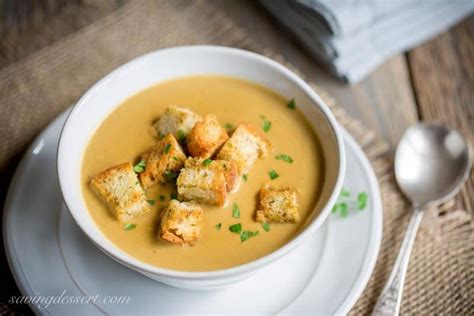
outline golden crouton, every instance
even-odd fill
[[[148,212],[150,208],[147,202],[144,190],[140,185],[136,174],[131,163],[124,163],[112,167],[100,173],[93,178],[90,183],[92,189],[108,206],[111,211],[117,219],[123,222]]]
[[[249,172],[252,166],[258,158],[266,156],[271,151],[272,147],[268,140],[257,130],[245,123],[240,123],[235,130],[232,135],[223,146],[216,158],[228,161],[235,161],[240,176]]]
[[[226,186],[226,180],[223,168],[211,167],[207,163],[208,161],[195,158],[188,158],[184,167],[181,171],[178,177],[177,182],[178,195],[182,200],[191,201],[198,203],[205,203],[213,205],[224,205],[227,193]]]
[[[209,158],[215,155],[215,154],[222,146],[228,138],[226,130],[220,125],[216,116],[214,115],[206,115],[203,122],[197,122],[192,129],[187,138],[187,147],[191,156],[196,157]]]
[[[177,200],[171,200],[167,208],[163,211],[158,235],[164,240],[174,244],[185,245],[191,245],[198,240],[200,234],[203,211],[200,206],[192,203],[180,202]]]
[[[204,168],[221,170],[224,174],[226,182],[226,186],[227,192],[231,191],[237,183],[238,177],[238,173],[236,164],[232,161],[219,160],[215,160],[199,158],[188,158],[185,163],[185,168],[195,168],[199,167]]]
[[[203,119],[197,114],[188,109],[180,107],[174,106],[169,106],[166,110],[162,116],[161,116],[154,125],[154,128],[158,136],[163,137],[170,133],[172,134],[181,142],[183,138],[187,137],[192,128],[194,127],[195,123]]]
[[[299,208],[298,198],[296,190],[290,188],[282,189],[277,189],[266,186],[260,190],[259,197],[259,206],[256,212],[256,217],[257,221],[263,222],[286,223],[297,223],[300,219],[298,208]]]
[[[169,182],[173,180],[177,177],[177,172],[183,167],[186,157],[180,145],[172,134],[168,134],[150,149],[142,155],[142,159],[145,163],[145,167],[144,171],[140,173],[140,179],[142,184],[145,189],[150,187],[160,182]]]

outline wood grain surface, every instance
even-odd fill
[[[451,30],[422,45],[408,53],[408,62],[413,80],[413,85],[421,120],[440,123],[459,130],[474,144],[474,16],[471,16]],[[457,200],[461,208],[474,211],[474,173],[472,173]]]

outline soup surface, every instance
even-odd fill
[[[122,250],[140,260],[159,267],[185,271],[207,271],[232,267],[258,259],[278,249],[294,237],[302,227],[310,214],[320,210],[314,210],[323,184],[324,176],[323,157],[316,133],[299,110],[287,107],[288,101],[276,93],[261,86],[238,79],[216,76],[193,76],[164,82],[149,88],[129,98],[106,118],[92,137],[84,153],[82,168],[82,186],[84,198],[89,211],[103,234]],[[239,189],[228,196],[228,204],[223,207],[201,205],[204,211],[203,224],[200,238],[194,246],[182,247],[167,243],[157,238],[158,216],[170,201],[170,194],[177,191],[172,184],[157,185],[147,190],[147,198],[156,201],[149,212],[130,221],[137,226],[131,230],[125,230],[124,225],[115,219],[105,204],[91,190],[89,184],[92,177],[110,166],[129,161],[136,163],[140,160],[140,155],[156,142],[150,127],[169,105],[176,105],[188,108],[200,115],[215,114],[222,125],[246,122],[263,131],[264,120],[271,121],[271,128],[264,133],[275,149],[270,155],[257,161],[249,173],[246,181],[242,180]],[[267,233],[255,219],[258,192],[265,183],[277,187],[290,187],[298,190],[301,219],[299,224],[270,224],[270,229]],[[259,231],[259,235],[242,242],[238,234],[229,231],[229,226],[240,222],[245,230]],[[238,205],[241,214],[239,220],[232,216],[233,202]],[[278,154],[285,154],[294,159],[292,163],[275,159]],[[268,175],[273,169],[280,176],[273,180]]]

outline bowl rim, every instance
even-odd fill
[[[319,228],[330,214],[332,205],[334,205],[342,188],[346,166],[346,158],[343,137],[339,125],[329,108],[318,94],[302,79],[288,68],[269,58],[259,54],[238,48],[210,45],[186,45],[160,49],[144,54],[125,63],[108,73],[89,88],[80,98],[69,113],[61,130],[59,139],[56,159],[58,177],[61,191],[66,207],[76,223],[93,244],[111,258],[132,269],[155,275],[176,279],[189,279],[198,280],[211,279],[241,275],[257,269],[283,256],[295,248],[307,237]],[[178,52],[186,50],[224,54],[247,58],[278,71],[302,90],[320,110],[328,123],[335,138],[340,162],[337,172],[336,182],[328,200],[321,208],[320,214],[315,218],[291,240],[276,250],[260,258],[240,265],[224,269],[205,271],[182,271],[158,267],[135,258],[119,248],[104,235],[100,237],[88,232],[88,227],[75,216],[75,208],[80,208],[73,205],[68,201],[68,197],[72,195],[68,188],[69,179],[65,179],[61,175],[66,166],[63,161],[63,156],[68,155],[65,149],[68,145],[64,138],[75,132],[70,129],[70,121],[74,119],[75,113],[85,106],[89,97],[101,89],[106,82],[113,77],[126,72],[136,64],[160,54]],[[109,241],[108,245],[105,240]]]

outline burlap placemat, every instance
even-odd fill
[[[28,144],[36,134],[64,109],[75,102],[90,85],[117,66],[139,55],[164,47],[188,44],[212,44],[238,47],[262,53],[294,68],[273,52],[264,49],[252,41],[252,34],[246,34],[220,11],[214,9],[203,1],[144,1],[128,3],[78,32],[67,37],[0,71],[0,136],[0,169],[6,168],[6,164]],[[474,228],[471,215],[463,210],[455,209],[454,203],[448,203],[442,207],[428,211],[420,228],[410,262],[401,312],[405,314],[452,314],[463,315],[472,314],[474,310]],[[357,121],[348,116],[325,92],[313,86],[332,109],[338,120],[354,137],[362,147],[372,163],[381,187],[384,210],[384,233],[380,252],[374,272],[365,290],[350,313],[356,315],[369,314],[388,276],[398,250],[408,218],[409,206],[396,188],[387,145]],[[9,305],[3,299],[0,303],[0,315],[14,311],[18,307]]]

